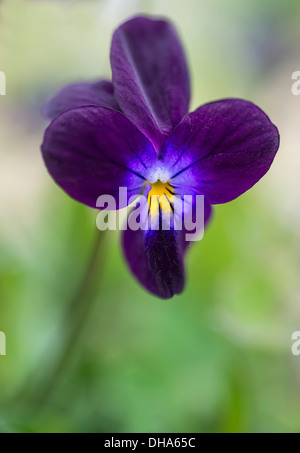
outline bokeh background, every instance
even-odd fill
[[[292,72],[300,69],[300,4],[294,0],[184,0],[1,0],[0,5],[0,68],[7,76],[7,96],[0,96],[0,328],[7,336],[7,357],[0,356],[0,432],[153,432],[300,432],[300,359],[291,355],[292,333],[300,328],[300,97],[291,95]],[[71,82],[110,76],[109,49],[113,29],[130,16],[141,13],[164,15],[172,20],[178,28],[187,52],[192,74],[193,90],[192,108],[215,99],[234,96],[252,100],[267,112],[281,132],[281,148],[269,173],[255,188],[232,203],[216,207],[214,218],[202,241],[193,247],[187,259],[188,284],[183,295],[166,302],[148,295],[131,277],[122,256],[118,233],[108,232],[100,243],[99,256],[86,271],[89,256],[98,233],[95,225],[97,213],[68,198],[53,182],[44,168],[39,149],[46,124],[40,114],[43,103],[59,88]]]

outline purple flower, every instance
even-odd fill
[[[69,86],[60,92],[47,106],[46,113],[52,121],[45,134],[42,151],[47,168],[57,184],[76,200],[96,209],[97,198],[102,194],[113,195],[117,201],[117,208],[122,207],[119,201],[119,187],[127,187],[129,196],[157,191],[166,196],[205,195],[205,223],[210,218],[212,204],[226,203],[236,198],[252,187],[268,171],[279,146],[279,135],[277,129],[262,110],[251,102],[238,99],[226,99],[206,104],[188,115],[190,100],[190,79],[185,54],[175,29],[168,21],[137,17],[120,26],[114,33],[111,50],[112,82],[81,83]],[[129,229],[123,233],[123,247],[130,269],[141,284],[152,293],[162,298],[169,298],[182,292],[184,285],[184,258],[188,243],[183,233],[173,228],[164,232],[160,222],[159,230],[135,231]],[[165,214],[160,211],[160,218]]]

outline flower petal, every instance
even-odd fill
[[[174,130],[165,146],[162,157],[171,172],[174,185],[180,185],[192,188],[199,193],[204,194],[210,203],[214,204],[225,203],[234,199],[249,189],[265,175],[272,163],[279,146],[279,134],[277,129],[263,111],[255,105],[247,101],[236,99],[229,99],[211,103],[201,107],[193,113],[185,117],[181,124]]]
[[[42,151],[45,162],[49,172],[56,182],[74,199],[87,205],[95,208],[98,197],[102,195],[111,195],[115,197],[118,208],[123,207],[126,202],[121,206],[118,197],[120,187],[128,187],[128,197],[140,194],[146,179],[147,168],[153,164],[157,158],[154,148],[148,140],[122,113],[102,107],[93,107],[89,106],[67,111],[52,121],[45,134]]]
[[[123,232],[123,247],[125,256],[132,272],[140,283],[150,292],[163,299],[167,299],[171,298],[176,294],[180,294],[184,287],[184,274],[183,253],[181,242],[178,238],[181,232],[157,230],[159,231],[149,231],[145,232],[141,230],[133,231],[129,229]]]
[[[152,231],[142,231],[141,229],[134,231],[129,228],[123,232],[123,239],[122,237],[124,255],[127,261],[131,271],[138,281],[143,286],[150,292],[158,297],[165,299],[172,298],[175,294],[179,294],[183,291],[185,282],[184,260],[184,256],[191,243],[186,240],[186,235],[187,231],[184,227],[182,231],[177,231],[171,230],[165,231],[161,229]],[[206,201],[205,206],[205,225],[209,221],[212,211],[211,206]],[[193,233],[193,231],[188,232]]]
[[[113,37],[111,52],[111,63],[115,96],[122,110],[152,142],[159,153],[169,133],[177,126],[189,109],[190,95],[190,79],[185,54],[176,31],[170,23],[162,20],[151,20],[145,17],[137,17],[127,22],[117,29]]]
[[[53,119],[60,114],[70,109],[80,107],[92,105],[97,106],[108,107],[119,111],[120,109],[114,97],[114,92],[112,83],[105,80],[96,82],[83,82],[70,85],[64,88],[49,102],[47,104],[44,109],[44,114],[46,118]]]

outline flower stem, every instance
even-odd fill
[[[82,335],[86,321],[94,302],[99,282],[99,262],[101,254],[100,252],[105,244],[104,238],[106,233],[98,231],[93,245],[90,256],[84,269],[83,274],[76,291],[69,301],[62,325],[62,330],[65,334],[64,341],[60,350],[55,356],[49,368],[47,366],[47,371],[36,385],[33,385],[36,369],[26,382],[29,384],[23,387],[24,391],[19,393],[19,397],[23,399],[24,395],[32,401],[35,408],[43,406],[50,398],[60,378],[67,366],[78,343],[79,339]]]

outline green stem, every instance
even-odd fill
[[[51,396],[60,378],[68,364],[82,334],[88,316],[92,308],[99,282],[99,269],[100,251],[103,245],[105,233],[101,232],[97,232],[96,240],[93,245],[92,250],[78,287],[69,302],[62,326],[63,331],[65,331],[65,340],[58,354],[54,357],[54,361],[46,375],[43,373],[43,380],[35,385],[33,385],[35,373],[27,380],[22,392],[18,396],[23,399],[27,396],[32,400],[36,408],[43,406]]]
[[[104,233],[98,232],[86,267],[82,279],[76,292],[70,301],[65,318],[64,326],[70,326],[64,346],[56,360],[54,366],[49,374],[40,391],[36,400],[38,406],[45,403],[51,395],[57,382],[72,356],[72,353],[76,347],[82,334],[88,316],[91,310],[95,296],[96,291],[99,281],[99,269],[100,249],[102,248]]]

